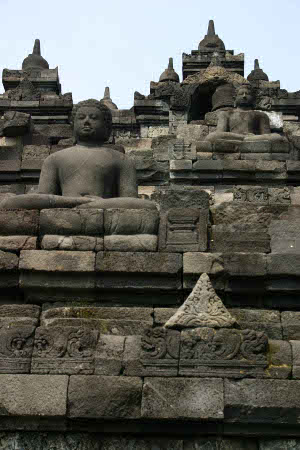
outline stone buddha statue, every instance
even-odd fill
[[[89,100],[78,103],[73,109],[72,116],[73,128],[76,145],[57,152],[46,158],[42,167],[37,194],[28,194],[7,198],[0,203],[0,209],[33,209],[56,208],[96,208],[157,209],[153,202],[137,198],[136,169],[131,159],[121,152],[106,143],[111,133],[112,125],[112,116],[110,110],[102,103],[96,100]]]
[[[243,141],[277,141],[285,142],[285,138],[276,133],[271,133],[269,117],[264,112],[253,110],[254,102],[250,87],[247,84],[239,88],[237,92],[234,109],[219,112],[218,117],[218,121],[216,130],[208,135],[204,140],[214,143],[218,140]]]

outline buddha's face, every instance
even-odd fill
[[[89,106],[81,106],[78,110],[75,116],[74,123],[74,134],[77,141],[96,143],[101,143],[106,140],[107,134],[106,125],[104,119],[104,115],[97,107]]]
[[[252,107],[253,105],[253,98],[250,91],[247,87],[243,87],[238,90],[236,98],[235,103],[237,107]]]

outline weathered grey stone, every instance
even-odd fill
[[[218,171],[222,171],[223,169],[223,161],[221,160],[197,160],[193,165],[193,171],[213,172]]]
[[[154,308],[154,324],[157,325],[163,325],[177,312],[177,308]]]
[[[21,164],[21,170],[25,172],[26,171],[40,171],[42,167],[43,163],[43,160],[34,159],[30,160],[31,159],[25,159]]]
[[[179,375],[188,376],[206,377],[210,376],[217,377],[243,378],[248,376],[259,377],[264,377],[264,371],[267,367],[267,361],[266,357],[268,345],[268,341],[267,336],[263,333],[248,329],[244,330],[240,330],[235,328],[217,328],[200,327],[193,329],[187,329],[182,332],[181,337],[181,342],[179,368]]]
[[[169,319],[165,325],[166,327],[180,330],[186,328],[211,327],[230,327],[235,323],[235,319],[230,314],[225,307],[213,288],[207,273],[202,273],[192,292],[175,314]]]
[[[269,225],[271,220],[279,218],[280,215],[288,209],[288,205],[272,205],[260,206],[251,203],[237,202],[235,203],[231,202],[225,203],[214,205],[210,208],[212,216],[213,225],[236,223],[245,223],[255,225],[260,224]]]
[[[241,276],[265,276],[267,272],[267,261],[266,259],[268,255],[261,253],[235,253],[223,253],[224,267],[224,271],[230,275]]]
[[[11,318],[6,317],[4,318],[0,318],[0,351],[1,355],[0,362],[0,373],[29,373],[31,364],[31,356],[33,348],[33,337],[37,320],[26,318]]]
[[[92,326],[80,327],[80,324],[74,324],[73,328],[71,326],[60,326],[39,327],[35,334],[34,350],[32,358],[32,365],[31,372],[42,374],[64,374],[68,375],[75,374],[92,374],[94,371],[94,363],[95,353],[98,337],[98,331],[92,328]]]
[[[198,141],[200,142],[196,142],[196,151],[202,153],[212,153],[213,149],[212,144],[210,142],[206,141]]]
[[[70,125],[68,124],[52,124],[48,125],[35,125],[34,129],[36,133],[49,137],[54,138],[60,138],[60,139],[73,137],[72,136],[72,129]]]
[[[144,368],[141,361],[140,357],[141,351],[141,336],[127,336],[125,339],[124,353],[123,358],[123,365],[124,369],[123,374],[127,376],[144,376]]]
[[[205,273],[209,275],[217,275],[223,273],[224,269],[224,265],[223,261],[222,254],[218,253],[208,253],[192,252],[188,252],[183,254],[183,280],[185,288],[194,288],[195,283],[198,279],[200,274]]]
[[[292,377],[295,379],[300,379],[300,340],[291,340],[290,343],[292,347],[293,364],[293,368]]]
[[[99,236],[103,235],[103,210],[95,209],[96,210],[64,209],[45,209],[41,211],[40,218],[40,232],[43,236],[44,234],[57,235],[80,235]]]
[[[22,250],[35,250],[37,246],[37,239],[36,237],[28,236],[0,236],[0,250],[14,252],[19,252]]]
[[[197,160],[209,160],[213,159],[213,153],[211,152],[202,152],[198,151],[196,155],[197,156]]]
[[[48,319],[44,322],[48,325],[46,326],[57,327],[85,327],[97,329],[101,333],[111,335],[111,334],[123,336],[136,335],[142,334],[151,324],[152,326],[152,320],[147,322],[140,320],[130,320],[122,319],[124,320],[110,319],[98,319],[92,318],[86,317],[88,318],[54,318]]]
[[[241,160],[245,160],[258,161],[256,160],[263,161],[269,161],[273,160],[273,155],[270,153],[241,153]]]
[[[44,235],[41,244],[41,248],[45,250],[57,250],[90,251],[100,251],[104,249],[104,240],[102,237],[84,236],[70,236],[48,235]]]
[[[95,374],[100,375],[120,375],[122,367],[123,356],[124,350],[125,341],[125,337],[123,336],[101,335],[97,345],[95,357]]]
[[[170,143],[171,146],[175,144],[176,138],[173,134],[169,136],[164,136],[154,137],[152,140],[151,148],[153,149],[153,154],[154,158],[158,161],[168,161],[169,159],[169,151],[168,147]]]
[[[194,143],[202,139],[206,136],[208,135],[208,126],[206,125],[190,124],[181,124],[183,125],[178,125],[177,130],[177,138],[179,139],[183,139],[187,143]]]
[[[263,140],[259,141],[243,141],[240,145],[240,152],[243,153],[271,153],[271,142],[266,140]]]
[[[243,252],[258,253],[256,252],[265,253],[270,252],[270,238],[264,226],[257,226],[254,230],[252,225],[242,224],[221,224],[212,226],[212,243],[211,247],[214,252]]]
[[[122,377],[100,376],[94,375],[88,376],[74,375],[70,379],[68,394],[68,405],[69,417],[74,418],[131,419],[138,419],[141,415],[141,409],[142,383],[141,379],[134,377]]]
[[[283,187],[279,188],[268,188],[269,199],[269,203],[272,204],[283,204],[290,205],[291,203],[290,188],[288,187]]]
[[[290,378],[292,371],[292,352],[291,343],[281,340],[269,340],[268,357],[268,366],[265,372],[265,377],[271,378],[284,379]]]
[[[0,251],[0,272],[12,271],[16,271],[18,269],[19,263],[19,257],[9,252]]]
[[[23,147],[22,159],[23,161],[29,159],[27,160],[32,160],[36,159],[41,160],[45,159],[50,154],[50,150],[48,146],[44,145],[36,146],[38,145],[27,145]]]
[[[219,139],[214,142],[214,150],[215,152],[228,153],[226,152],[231,153],[240,152],[239,148],[240,144],[240,142],[235,140],[225,140]]]
[[[21,375],[6,375],[2,374],[0,377],[1,388],[0,393],[0,416],[27,416],[38,417],[42,416],[47,417],[64,417],[66,414],[66,403],[67,397],[68,377],[64,375],[46,376],[48,375],[31,375],[27,374]]]
[[[159,237],[159,250],[169,252],[204,251],[207,249],[207,240],[208,210],[206,211],[196,208],[170,208],[166,213],[162,213],[160,218]]]
[[[221,379],[211,378],[212,379],[168,378],[150,378],[146,377],[144,381],[142,404],[142,417],[150,419],[174,419],[178,420],[183,419],[206,420],[219,420],[223,418],[223,383]]]
[[[267,273],[270,275],[283,275],[298,276],[300,271],[300,254],[283,254],[276,253],[278,254],[274,254],[266,255],[267,269]]]
[[[107,438],[101,439],[101,450],[183,450],[183,441],[167,438],[150,438],[146,439],[138,437],[134,438],[127,437],[121,438],[113,437],[111,438]]]
[[[199,187],[189,187],[189,189],[184,188],[180,187],[171,188],[167,187],[167,188],[162,187],[153,194],[153,200],[159,204],[161,208],[161,210],[166,211],[172,208],[200,208],[202,213],[208,212],[209,204],[209,195],[203,188]]]
[[[279,439],[262,439],[259,444],[259,450],[299,450],[300,448],[300,440],[298,439],[289,439],[281,438]]]
[[[283,339],[292,340],[300,340],[300,312],[294,311],[283,311],[281,314],[281,318],[283,333]]]
[[[115,209],[109,209],[104,211],[104,225],[105,235],[135,235],[142,234],[153,235],[157,234],[159,219],[159,215],[157,211],[145,210],[116,209]]]
[[[190,160],[185,159],[181,160],[171,160],[170,163],[170,171],[187,171],[192,170],[192,161]]]
[[[256,166],[256,170],[257,174],[260,172],[270,172],[275,174],[277,173],[281,173],[286,170],[286,166],[284,162],[274,161],[257,161]]]
[[[293,221],[287,220],[275,220],[271,221],[269,228],[269,232],[271,239],[271,247],[272,253],[280,253],[284,254],[291,253],[300,253],[300,220],[293,219]]]
[[[225,380],[225,409],[224,414],[226,422],[252,423],[279,424],[295,424],[299,422],[300,397],[299,381],[293,380],[256,380],[246,379],[238,381]]]
[[[25,134],[29,130],[31,117],[30,118],[30,114],[23,113],[18,111],[7,111],[4,115],[4,122],[2,130],[4,135],[10,137],[21,136]]]
[[[104,236],[104,250],[107,251],[132,252],[155,252],[157,249],[157,244],[158,240],[157,236],[153,235],[143,234],[138,235],[120,235]]]
[[[137,320],[151,322],[153,309],[152,308],[136,307],[103,307],[99,306],[95,307],[90,306],[82,307],[73,306],[69,307],[63,307],[51,308],[43,311],[41,319],[44,324],[48,326],[48,320],[56,318],[57,319],[69,318],[72,319],[103,319],[126,320]]]
[[[40,315],[40,307],[35,305],[30,305],[18,304],[12,305],[6,304],[8,305],[1,305],[0,308],[0,318],[18,318],[16,317],[24,318],[28,317],[34,319],[38,319]]]
[[[213,254],[197,252],[188,252],[183,255],[183,268],[184,274],[198,274],[205,273],[215,275],[224,271],[222,255],[219,253],[213,253]]]
[[[242,329],[246,329],[249,328],[257,331],[261,331],[265,332],[267,336],[271,339],[282,339],[282,328],[281,323],[280,312],[275,310],[257,309],[249,309],[231,308],[233,309],[228,309],[231,315],[236,318],[237,322]]]
[[[23,270],[37,271],[56,272],[93,272],[95,268],[95,254],[92,252],[75,252],[36,250],[22,250],[20,256],[20,269]]]
[[[0,219],[0,235],[30,235],[28,236],[36,235],[38,231],[39,221],[39,211],[31,210],[32,211],[24,210],[1,210]]]
[[[170,274],[174,275],[178,274],[182,267],[182,255],[178,254],[168,254],[148,253],[144,254],[140,253],[129,252],[125,254],[117,252],[100,252],[97,254],[96,265],[96,270],[102,272],[148,273],[159,274]]]
[[[229,172],[235,172],[235,171],[248,173],[255,172],[256,167],[256,163],[253,161],[249,161],[231,160],[227,159],[223,161],[223,170]]]
[[[248,438],[241,439],[237,438],[223,438],[219,439],[209,438],[204,437],[202,438],[197,438],[186,440],[184,440],[184,450],[258,450],[257,442]]]
[[[99,450],[99,441],[97,437],[88,433],[78,433],[70,432],[72,433],[50,432],[45,431],[41,432],[36,431],[34,432],[27,431],[25,432],[0,432],[0,450],[7,450],[26,449],[35,450],[60,450],[72,450],[76,449],[85,450]]]

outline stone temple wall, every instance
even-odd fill
[[[204,139],[216,129],[219,112],[208,111],[203,119],[189,120],[190,99],[202,83],[214,92],[217,86],[209,78],[211,67],[203,78],[192,83],[191,91],[171,80],[152,84],[148,98],[136,93],[132,110],[113,110],[113,137],[110,144],[122,149],[135,161],[140,197],[154,202],[158,210],[102,209],[1,209],[0,217],[0,450],[106,450],[110,449],[239,450],[300,449],[299,413],[300,409],[300,182],[298,96],[277,91],[272,98],[269,92],[271,131],[285,138],[280,143],[263,140],[256,143],[226,141],[210,142]],[[42,164],[47,156],[73,145],[70,115],[73,104],[70,94],[61,95],[57,72],[49,69],[31,72],[24,82],[22,71],[4,71],[3,80],[7,93],[0,98],[0,199],[36,191]]]

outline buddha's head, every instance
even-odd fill
[[[245,85],[238,88],[235,100],[235,105],[236,107],[245,108],[252,108],[254,105],[254,99],[250,87],[246,85]]]
[[[80,102],[73,107],[72,115],[73,131],[77,143],[81,142],[93,144],[100,144],[106,142],[110,136],[112,128],[112,116],[110,110],[102,103],[93,99]]]

